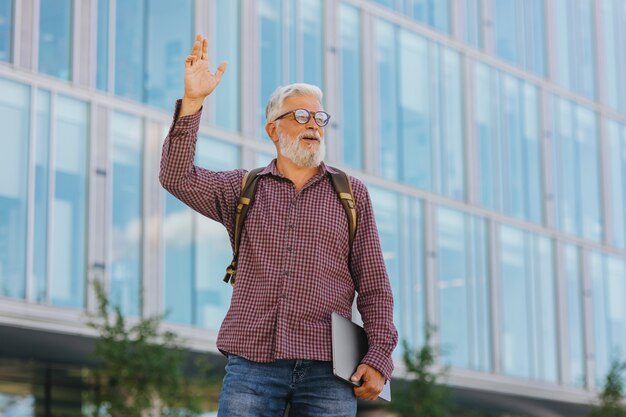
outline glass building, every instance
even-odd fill
[[[183,92],[183,63],[197,33],[208,35],[211,64],[230,61],[222,83],[205,104],[195,163],[216,170],[265,165],[276,151],[263,132],[265,101],[277,85],[300,81],[319,85],[325,92],[324,107],[334,117],[327,129],[328,161],[364,180],[369,186],[395,298],[395,316],[400,338],[415,348],[424,344],[426,326],[436,327],[431,342],[439,349],[439,366],[449,368],[449,382],[461,397],[479,399],[486,406],[534,416],[579,416],[596,396],[613,359],[626,359],[626,273],[626,77],[626,0],[31,0],[0,0],[0,375],[0,409],[12,416],[54,415],[57,408],[70,415],[81,407],[68,401],[59,363],[86,363],[93,334],[84,324],[84,313],[96,309],[91,279],[103,277],[112,300],[131,318],[168,312],[166,325],[186,338],[192,349],[217,355],[215,337],[229,304],[231,288],[220,280],[232,253],[224,227],[192,211],[161,188],[158,179],[161,145],[171,121],[174,102]],[[403,376],[400,347],[396,350],[397,376]]]

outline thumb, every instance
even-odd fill
[[[360,381],[365,373],[367,368],[365,365],[361,364],[362,365],[359,365],[355,373],[352,375],[351,380],[351,381],[356,382]]]
[[[228,65],[228,63],[226,62],[222,62],[217,69],[215,73],[215,75],[217,78],[218,82],[221,80],[222,76],[226,69]]]

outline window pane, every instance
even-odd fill
[[[443,32],[448,33],[450,32],[449,26],[449,9],[450,5],[448,0],[413,0],[413,16],[415,19]]]
[[[518,25],[522,23],[520,18],[517,14],[517,1],[513,0],[501,0],[494,2],[495,26],[495,50],[498,57],[515,64],[519,64],[519,48],[517,40]]]
[[[556,28],[555,45],[557,70],[554,78],[555,82],[591,99],[595,98],[594,71],[595,60],[593,50],[595,42],[593,34],[593,20],[594,14],[591,0],[579,0],[575,1],[561,0],[555,0],[554,27]]]
[[[582,278],[579,266],[579,253],[576,247],[572,245],[566,245],[564,248],[564,273],[566,285],[567,324],[568,334],[567,346],[569,362],[569,379],[566,383],[572,385],[583,387],[585,384],[585,365],[583,324],[582,295]]]
[[[111,302],[121,308],[124,314],[140,316],[140,304],[142,245],[142,134],[141,118],[118,112],[113,112],[111,117],[112,201],[112,223],[110,284],[110,294]]]
[[[361,56],[361,47],[360,34],[361,28],[360,17],[358,9],[343,3],[339,7],[339,17],[341,77],[341,119],[339,123],[341,130],[341,136],[343,140],[343,164],[359,169],[363,164],[362,127]]]
[[[626,291],[626,261],[612,256],[596,253],[592,253],[590,270],[593,287],[592,297],[594,320],[594,338],[596,353],[596,382],[599,386],[603,385],[612,360],[618,359],[622,360],[626,352],[626,306],[623,302],[623,295]]]
[[[150,0],[147,4],[146,10],[147,16],[147,35],[145,39],[145,46],[141,45],[144,52],[142,58],[146,59],[145,100],[148,104],[168,110],[172,108],[176,99],[180,97],[184,89],[183,70],[183,64],[193,42],[192,23],[192,0],[178,0],[174,3],[170,0]],[[220,34],[220,38],[228,36],[226,34]],[[127,38],[124,42],[128,42]]]
[[[438,208],[437,213],[437,270],[439,305],[439,328],[442,354],[445,362],[454,367],[490,370],[489,304],[488,291],[485,222],[481,219],[445,208]]]
[[[578,148],[579,163],[578,170],[581,174],[580,193],[579,201],[582,203],[582,236],[593,240],[600,241],[603,233],[602,228],[602,222],[600,210],[600,179],[599,156],[596,121],[596,115],[591,111],[579,106],[576,110],[577,125],[576,134],[576,144]]]
[[[0,161],[0,248],[0,296],[19,298],[25,298],[25,263],[27,207],[28,159],[30,96],[30,91],[29,87],[0,78],[0,113],[0,123],[2,127]]]
[[[103,91],[108,91],[109,54],[109,38],[109,0],[98,0],[97,29],[97,43],[96,88]]]
[[[51,116],[50,112],[51,102],[51,96],[48,91],[38,90],[37,95],[35,162],[35,192],[33,258],[33,282],[32,299],[37,302],[47,302],[47,286],[48,240],[49,190],[49,184],[50,180],[49,169],[50,152],[49,148]]]
[[[215,5],[215,18],[213,35],[209,41],[213,43],[209,53],[213,53],[212,64],[215,68],[223,61],[228,61],[228,68],[218,87],[211,95],[209,99],[212,100],[215,124],[221,127],[235,131],[240,129],[240,62],[239,58],[240,48],[240,0],[216,0]]]
[[[609,120],[607,124],[608,143],[609,149],[608,157],[609,161],[609,191],[611,198],[611,206],[610,210],[612,225],[612,244],[622,249],[626,249],[626,127],[613,121]]]
[[[499,234],[500,240],[500,266],[502,325],[502,338],[504,371],[507,375],[556,383],[557,380],[555,294],[551,244],[548,239],[507,226],[501,226]]]
[[[555,96],[553,102],[553,156],[556,218],[558,228],[566,232],[576,234],[593,240],[600,241],[603,233],[600,209],[600,194],[599,159],[596,119],[595,113],[583,107]]]
[[[278,86],[282,84],[283,76],[282,71],[283,65],[281,52],[283,35],[282,24],[282,13],[281,0],[260,0],[258,3],[258,12],[260,20],[260,52],[259,52],[261,72],[261,78],[259,111],[260,137],[266,138],[265,126],[266,122],[265,115],[265,106],[271,94]]]
[[[0,0],[0,61],[9,62],[11,61],[12,49],[12,42],[13,4],[13,0]]]
[[[482,29],[482,9],[480,0],[464,0],[465,22],[465,31],[464,38],[467,43],[477,48],[483,48]]]
[[[145,16],[144,0],[125,0],[116,2],[115,78],[115,94],[142,102],[144,95],[144,64],[146,56],[144,36]],[[185,44],[185,53],[189,47]],[[180,73],[176,74],[180,77]]]
[[[295,54],[290,58],[296,63],[297,73],[297,79],[291,80],[294,82],[303,82],[319,86],[323,89],[323,55],[324,45],[322,33],[323,28],[322,3],[320,0],[292,0],[292,4],[297,3],[298,25]]]
[[[86,103],[68,97],[58,96],[56,108],[55,159],[54,194],[51,243],[52,247],[52,277],[51,298],[53,303],[65,306],[82,307],[84,303],[86,240],[86,182],[88,154],[89,110]]]
[[[442,109],[439,121],[440,137],[440,166],[439,170],[441,181],[441,188],[436,190],[446,196],[457,199],[463,199],[465,194],[464,185],[464,162],[462,96],[460,60],[459,54],[455,51],[441,47],[440,81],[440,100],[442,100]]]
[[[379,110],[380,163],[381,174],[390,179],[398,180],[399,175],[398,168],[399,155],[397,93],[397,60],[395,28],[392,24],[380,20],[376,22],[375,29],[376,60],[378,72],[379,99],[378,104]]]
[[[430,91],[430,78],[428,68],[424,63],[428,61],[429,43],[422,37],[404,30],[399,33],[400,52],[399,61],[400,71],[399,108],[400,125],[402,145],[402,165],[404,181],[417,187],[429,190],[432,186],[432,149]],[[386,141],[387,137],[381,136],[382,140]]]
[[[72,38],[71,34],[72,22],[72,4],[71,0],[58,0],[56,1],[40,1],[39,65],[39,71],[46,74],[65,80],[70,80],[71,76],[71,52]]]

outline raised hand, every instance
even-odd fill
[[[180,116],[196,113],[200,108],[205,98],[212,93],[219,83],[224,72],[227,66],[227,62],[222,62],[214,73],[210,73],[207,53],[208,49],[208,40],[201,35],[197,35],[192,50],[185,60],[184,81],[184,90],[183,103]]]

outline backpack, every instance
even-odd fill
[[[233,259],[226,269],[226,274],[223,281],[234,286],[239,252],[240,241],[242,233],[243,225],[247,216],[247,212],[254,202],[255,194],[259,177],[258,175],[265,167],[260,167],[247,172],[244,176],[242,182],[242,190],[238,202],[235,221]],[[337,173],[328,172],[335,191],[343,206],[347,216],[349,233],[349,246],[351,254],[352,245],[356,231],[357,223],[356,206],[349,176],[344,172],[336,168],[330,167]]]

